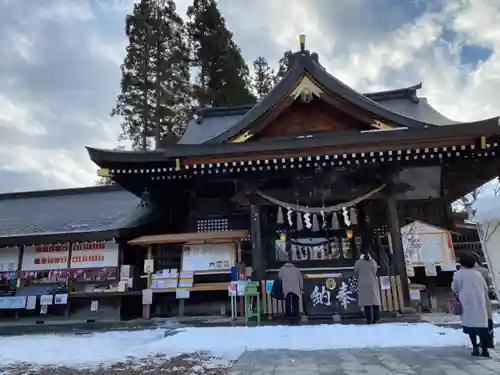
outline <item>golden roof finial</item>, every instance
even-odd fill
[[[305,51],[306,34],[302,33],[299,35],[300,51],[301,53],[305,52]]]

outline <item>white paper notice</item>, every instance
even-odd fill
[[[425,272],[426,276],[434,277],[437,276],[437,271],[435,263],[433,261],[431,262],[425,262],[424,264]]]
[[[144,273],[148,274],[149,273],[154,273],[154,259],[146,259],[144,262]]]
[[[48,309],[48,305],[41,305],[40,310],[40,314],[43,315],[47,314]]]
[[[56,294],[54,297],[54,303],[57,305],[65,305],[67,304],[68,294]]]
[[[240,296],[244,296],[245,294],[245,289],[247,285],[247,281],[238,281],[237,284],[237,295]]]
[[[413,277],[415,276],[415,272],[414,267],[412,263],[408,263],[406,264],[407,276],[409,277]]]
[[[442,272],[454,272],[458,269],[457,268],[456,262],[443,262],[440,264]]]
[[[97,300],[95,300],[91,302],[90,311],[98,311],[99,303]]]
[[[29,296],[27,297],[26,310],[35,310],[36,308],[37,297],[35,296]]]
[[[125,292],[127,287],[127,281],[123,281],[123,280],[118,283],[118,291],[121,292]]]
[[[185,289],[176,289],[176,299],[189,299],[190,297],[190,291]]]
[[[40,298],[40,305],[52,305],[53,303],[53,295],[42,295]]]
[[[410,289],[409,293],[410,295],[410,300],[413,301],[420,301],[421,297],[420,290],[416,289]]]
[[[151,305],[153,302],[153,290],[151,289],[143,289],[142,294],[142,304],[145,305]]]
[[[390,290],[391,288],[390,277],[388,276],[381,276],[380,279],[380,284],[381,290]]]

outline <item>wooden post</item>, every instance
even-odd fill
[[[151,306],[152,305],[148,304],[147,305],[143,305],[143,318],[146,319],[150,319],[151,317]],[[151,290],[152,282],[152,273],[148,271],[147,276],[147,284],[146,288]],[[153,250],[151,245],[150,245],[147,250],[147,259],[153,259]]]
[[[409,286],[406,265],[406,261],[402,241],[397,205],[397,201],[392,190],[391,189],[389,195],[387,198],[387,212],[389,224],[390,238],[393,249],[393,256],[396,273],[400,276],[403,294],[404,306],[409,305],[410,300],[409,297]]]
[[[253,204],[250,207],[250,224],[252,247],[252,263],[253,273],[256,281],[260,281],[265,279],[265,270],[264,255],[262,245],[261,225],[260,206]]]

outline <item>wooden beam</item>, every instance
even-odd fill
[[[257,205],[253,204],[250,207],[250,219],[252,247],[252,266],[256,280],[265,280],[265,262],[263,249],[262,245],[261,222],[261,217],[260,213],[261,207]]]
[[[229,230],[231,231],[211,232],[204,232],[182,233],[155,235],[144,236],[128,241],[129,245],[134,245],[148,247],[155,244],[180,243],[195,242],[221,242],[223,241],[232,242],[236,240],[240,240],[248,236],[248,230]]]
[[[406,262],[401,235],[398,211],[397,206],[397,200],[395,197],[395,193],[390,185],[389,185],[387,200],[387,213],[389,224],[390,241],[392,245],[393,253],[394,265],[397,273],[401,278],[402,291],[404,303],[405,306],[409,305],[409,288],[408,277],[406,267]]]
[[[146,319],[150,319],[151,317],[151,306],[152,305],[148,304],[147,305],[143,305],[143,318]],[[151,289],[152,285],[152,273],[148,272],[147,277],[147,284],[146,289]],[[153,250],[152,246],[149,246],[147,252],[147,259],[153,259]]]

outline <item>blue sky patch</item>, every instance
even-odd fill
[[[462,46],[460,58],[462,65],[476,66],[480,61],[485,61],[491,56],[493,52],[490,48],[482,46],[476,45],[469,45],[471,44]]]

